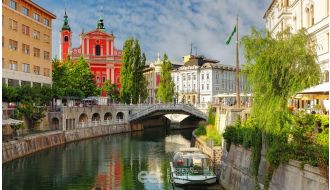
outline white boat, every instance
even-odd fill
[[[178,186],[185,185],[201,185],[212,184],[216,183],[216,175],[214,174],[211,159],[206,155],[201,152],[196,148],[185,148],[180,150],[174,154],[172,162],[170,162],[171,174],[171,179],[173,184]]]

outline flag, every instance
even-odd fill
[[[236,24],[231,34],[229,34],[231,35],[227,37],[226,42],[227,46],[230,42],[232,37],[236,32]]]

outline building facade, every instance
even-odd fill
[[[184,57],[184,65],[172,71],[172,78],[175,84],[175,93],[177,94],[178,102],[181,103],[199,104],[214,103],[216,100],[215,95],[225,93],[231,93],[231,94],[236,92],[236,84],[235,80],[236,74],[236,69],[234,66],[219,64],[219,61],[215,60],[207,59],[200,56],[189,55]],[[240,75],[240,88],[241,92],[250,89],[246,89],[246,80],[247,80],[245,75]]]
[[[65,60],[69,55],[74,61],[82,57],[89,63],[91,71],[94,75],[94,79],[97,85],[97,86],[101,87],[106,80],[110,80],[111,84],[116,84],[120,89],[120,69],[122,62],[122,51],[115,48],[114,44],[115,36],[111,33],[107,33],[102,18],[98,20],[96,29],[88,32],[82,32],[80,35],[80,43],[79,47],[73,48],[71,46],[72,36],[72,32],[69,25],[68,21],[68,17],[65,12],[63,25],[60,32],[60,51],[61,59]],[[102,93],[105,95],[105,92]]]
[[[161,71],[162,63],[159,53],[158,52],[158,57],[156,61],[150,63],[149,66],[144,69],[143,74],[146,79],[147,83],[147,92],[148,96],[145,102],[151,104],[157,103],[160,101],[158,100],[157,99],[157,92],[160,82]],[[172,68],[177,68],[181,66],[182,65],[172,64]]]
[[[312,40],[315,45],[316,52],[317,56],[317,61],[320,66],[322,74],[321,82],[329,82],[329,0],[272,0],[272,1],[263,18],[266,20],[266,26],[267,30],[271,32],[271,34],[275,36],[279,32],[284,30],[289,27],[293,33],[303,28],[307,29],[307,33],[312,34]]]
[[[52,65],[51,61],[52,55],[52,19],[56,19],[55,15],[30,0],[3,0],[2,3],[2,83],[12,86],[21,85],[51,85],[52,81],[51,75],[52,71]]]

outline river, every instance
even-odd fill
[[[142,189],[154,190],[161,189],[173,189],[169,179],[169,162],[173,153],[182,147],[190,147],[191,130],[183,130],[169,131],[161,127],[159,128],[150,128],[143,131],[113,135],[80,141],[38,152],[23,158],[18,159],[3,165],[2,172],[2,188],[6,190],[17,189],[31,190],[46,189],[92,189],[96,190],[111,189],[121,189],[125,190]],[[221,189],[216,184],[206,189]],[[187,189],[194,189],[191,186]],[[195,189],[202,189],[200,186]]]

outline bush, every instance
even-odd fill
[[[206,132],[205,125],[200,124],[196,130],[195,129],[194,134],[198,137],[204,135],[206,135]]]

